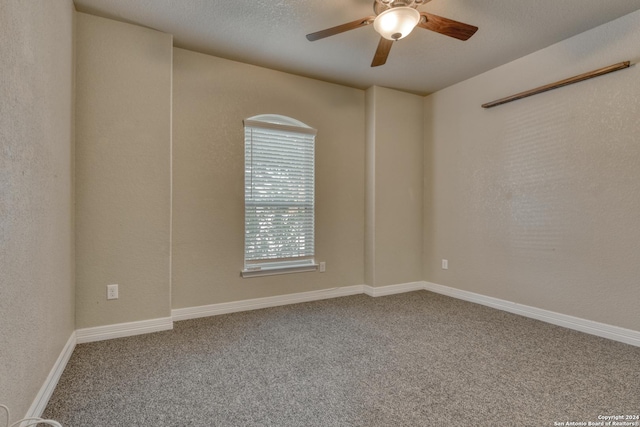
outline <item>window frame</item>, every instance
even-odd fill
[[[271,114],[264,114],[251,117],[243,121],[245,140],[244,148],[245,164],[244,170],[245,174],[244,198],[245,204],[244,229],[244,266],[240,275],[245,278],[252,277],[303,272],[310,272],[318,270],[318,265],[315,261],[315,138],[317,131],[304,123],[290,117]],[[311,201],[311,253],[300,256],[281,258],[268,257],[257,259],[248,256],[248,244],[249,240],[248,227],[248,200],[253,197],[253,175],[255,169],[253,158],[255,147],[252,133],[247,133],[257,129],[264,131],[274,131],[274,135],[280,137],[287,137],[292,134],[292,140],[296,136],[308,139],[311,135],[311,171],[305,168],[306,174],[310,172],[312,180],[311,189],[312,194]],[[290,207],[298,209],[302,202],[296,200]],[[266,202],[265,208],[278,206],[273,202]],[[300,216],[308,222],[308,213]],[[255,207],[257,199],[251,199],[251,204]],[[287,164],[281,163],[277,165],[286,169]],[[248,195],[248,188],[252,191],[251,195]],[[281,135],[277,135],[277,131],[282,131]],[[305,162],[309,162],[309,158],[305,158]],[[250,175],[251,183],[247,183]],[[308,253],[308,247],[304,249]],[[251,245],[255,248],[255,244]]]

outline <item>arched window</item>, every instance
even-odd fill
[[[260,115],[244,120],[245,142],[245,248],[243,277],[315,270],[317,266],[314,260],[314,159],[316,130],[297,120],[279,115]]]

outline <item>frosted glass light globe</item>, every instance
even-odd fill
[[[420,13],[415,9],[408,7],[396,7],[387,10],[379,14],[374,21],[374,28],[383,38],[390,40],[399,40],[407,36],[419,22],[420,18]]]

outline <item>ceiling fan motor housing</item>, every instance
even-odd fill
[[[428,3],[431,0],[374,0],[374,12],[378,15],[386,10],[397,7],[407,7],[416,8],[421,5]]]

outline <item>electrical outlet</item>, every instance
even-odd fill
[[[446,259],[442,259],[442,269],[447,270],[448,268],[448,260]]]
[[[319,271],[320,273],[324,273],[326,270],[326,262],[320,262],[319,265]]]
[[[118,299],[118,284],[110,284],[112,285],[107,285],[107,299],[110,300],[114,299]]]

